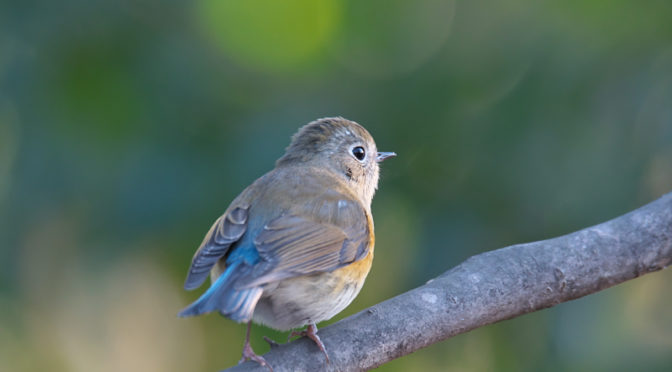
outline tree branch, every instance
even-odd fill
[[[319,334],[331,358],[331,364],[327,365],[323,355],[311,341],[303,338],[273,349],[264,356],[276,372],[325,370],[334,371],[356,371],[367,370],[445,339],[483,326],[545,308],[590,294],[651,272],[661,270],[672,263],[672,192],[654,202],[610,221],[553,239],[511,246],[474,256],[424,285],[378,304],[320,330]],[[267,371],[267,369],[253,362],[247,362],[226,371]]]

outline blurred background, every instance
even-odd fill
[[[0,371],[217,371],[239,361],[245,327],[215,315],[180,320],[175,315],[203,291],[186,292],[181,288],[192,254],[212,223],[244,187],[272,167],[299,126],[319,117],[341,115],[366,125],[382,150],[400,154],[383,165],[380,188],[373,205],[377,231],[376,261],[359,298],[334,321],[419,285],[479,252],[568,233],[626,213],[672,190],[672,1],[434,1],[274,0],[235,2],[219,1],[97,0],[31,1],[0,2]],[[665,270],[585,298],[458,336],[381,367],[381,371],[437,370],[466,371],[671,371],[672,363],[672,270]],[[283,341],[287,335],[259,327],[253,329],[253,345],[260,354],[267,350],[262,334]]]

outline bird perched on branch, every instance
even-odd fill
[[[250,359],[270,368],[264,358],[254,353],[249,342],[251,321],[282,331],[308,326],[304,332],[294,332],[289,336],[302,335],[312,339],[329,360],[327,352],[317,333],[316,323],[330,319],[349,305],[359,292],[371,267],[374,248],[374,227],[370,206],[379,180],[379,162],[396,154],[389,152],[378,152],[372,136],[359,124],[339,117],[316,120],[300,128],[274,169],[255,181],[240,194],[210,229],[194,256],[184,286],[188,290],[198,288],[210,275],[212,284],[199,299],[180,312],[180,316],[191,316],[217,311],[236,322],[247,322],[247,332],[241,362]]]

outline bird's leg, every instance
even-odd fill
[[[317,334],[318,329],[315,323],[311,322],[305,330],[298,332],[293,330],[288,337],[288,342],[292,337],[299,336],[305,336],[311,339],[319,348],[324,354],[328,364],[330,360],[325,347],[319,336]]]
[[[256,354],[253,350],[250,344],[251,320],[247,325],[246,337],[242,354],[242,358],[240,359],[239,364],[243,363],[247,360],[252,360],[258,363],[263,366],[267,367],[271,372],[273,372],[272,367],[267,363],[263,357]]]

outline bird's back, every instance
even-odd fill
[[[362,252],[330,270],[292,277],[265,285],[263,293],[256,307],[253,319],[257,322],[279,330],[286,330],[299,327],[312,322],[316,323],[329,319],[344,309],[357,296],[372,265],[374,242],[373,223],[368,208],[351,193],[347,189],[346,185],[338,185],[343,182],[326,173],[311,171],[305,177],[299,172],[294,177],[295,190],[291,193],[291,197],[304,203],[293,202],[288,210],[290,214],[303,214],[312,216],[317,222],[335,225],[353,235],[366,234],[358,238],[362,243]],[[316,174],[320,174],[319,179],[312,178]],[[284,175],[293,174],[289,172]]]

